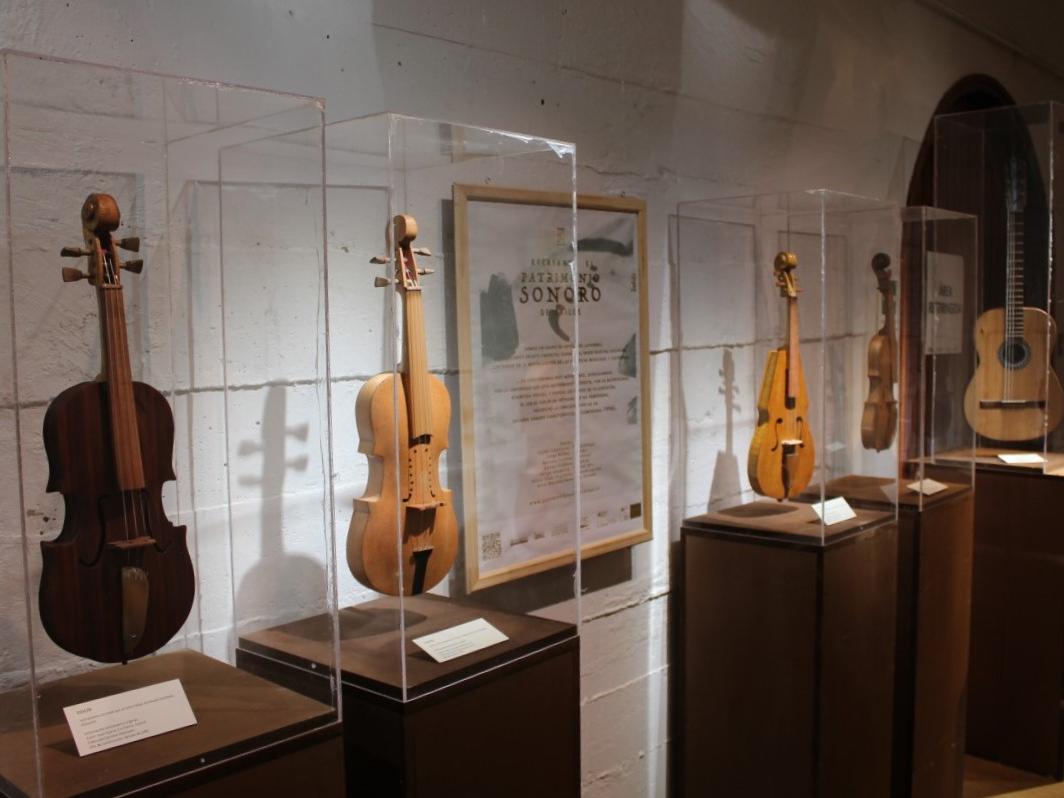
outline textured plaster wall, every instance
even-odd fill
[[[687,466],[690,457],[712,469],[713,452],[725,446],[725,410],[713,380],[722,364],[713,348],[688,351],[683,331],[675,329],[673,285],[694,285],[676,264],[672,219],[678,202],[707,196],[824,186],[866,195],[902,198],[917,145],[939,96],[959,77],[976,71],[995,75],[1021,102],[1060,97],[1062,80],[957,23],[915,2],[733,0],[672,2],[425,0],[279,2],[275,0],[140,2],[131,0],[9,0],[0,5],[0,46],[321,96],[330,121],[385,110],[529,132],[577,142],[581,191],[643,196],[648,202],[655,540],[632,551],[629,572],[620,580],[591,565],[587,574],[607,586],[587,592],[582,601],[583,782],[587,796],[666,795],[670,556],[683,515],[706,504],[713,475]],[[240,424],[279,418],[291,424],[288,492],[299,493],[301,474],[311,483],[320,455],[304,443],[318,434],[300,426],[315,414],[316,396],[299,398],[298,385],[270,392],[267,375],[257,374]],[[225,593],[234,582],[223,552],[205,554],[200,591]],[[0,566],[6,574],[22,571],[20,547],[12,544],[10,512],[6,512]],[[5,610],[0,647],[10,652],[22,647],[17,614]],[[703,318],[710,335],[730,336],[739,322],[723,309]],[[248,492],[262,490],[263,471],[253,448],[244,451]],[[379,334],[367,334],[361,374],[377,371]],[[221,422],[218,404],[205,399],[195,412],[204,429]],[[226,650],[225,617],[203,620],[204,631],[223,630],[212,650]],[[11,480],[4,480],[4,508],[15,506]],[[0,426],[5,452],[12,451],[10,422]],[[674,379],[680,358],[687,357],[682,384]],[[30,393],[48,393],[29,376]],[[690,430],[688,439],[676,440],[675,429]]]

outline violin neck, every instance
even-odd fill
[[[414,440],[431,435],[432,417],[430,398],[430,388],[421,289],[407,289],[404,293],[405,339],[404,370],[410,438]]]
[[[103,375],[107,388],[113,454],[118,485],[121,490],[135,490],[145,488],[145,483],[129,355],[122,288],[118,286],[101,286],[98,291],[102,339]]]
[[[796,297],[788,297],[788,329],[787,352],[787,397],[791,399],[797,398],[799,393],[799,381],[801,372],[799,326],[798,310]]]

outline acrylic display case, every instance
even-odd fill
[[[967,724],[967,752],[1033,772],[1064,778],[1064,750],[1060,712],[1064,658],[1060,630],[1064,624],[1064,550],[1059,532],[1064,500],[1060,479],[1064,474],[1064,393],[1060,382],[1064,361],[1060,332],[1064,316],[1064,288],[1058,268],[1060,208],[1056,198],[1062,166],[1062,105],[1045,103],[940,116],[934,122],[934,193],[936,206],[979,215],[979,263],[975,317],[965,331],[977,356],[964,393],[954,399],[952,413],[975,433],[975,535]],[[969,457],[966,449],[955,453],[961,463]],[[952,453],[940,452],[939,464]]]
[[[866,415],[866,400],[872,398],[868,347],[889,325],[888,337],[897,340],[897,312],[885,313],[886,295],[900,279],[898,264],[901,222],[896,205],[827,190],[681,203],[677,223],[678,290],[680,307],[680,378],[683,388],[686,478],[682,502],[685,515],[707,510],[723,523],[732,517],[746,533],[791,536],[814,544],[894,518],[898,496],[897,391],[889,376],[871,381],[878,384],[876,414]],[[768,362],[796,340],[805,384],[786,385],[788,368],[779,369],[785,411],[772,416],[762,393]],[[810,506],[841,495],[855,505],[874,498],[877,510],[834,525],[821,521]],[[752,442],[762,447],[761,468],[774,459],[779,473],[787,462],[786,446],[801,459],[785,491],[781,474],[756,474]],[[782,251],[796,255],[793,302],[787,298],[775,260]],[[793,308],[797,330],[791,336],[788,309]],[[706,391],[706,380],[722,383],[719,391]]]
[[[957,410],[977,434],[979,465],[1037,471],[1050,475],[1064,475],[1064,393],[1060,380],[1064,359],[1059,335],[1064,316],[1064,285],[1054,272],[1058,210],[1053,203],[1064,136],[1061,130],[1062,107],[1054,102],[942,116],[935,120],[935,206],[978,214],[981,221],[982,268],[979,277],[977,301],[978,316],[967,334],[973,337],[979,360]]]
[[[372,794],[403,795],[430,788],[442,794],[571,795],[578,791],[579,707],[577,675],[580,529],[576,373],[580,296],[586,275],[575,268],[574,149],[571,143],[387,113],[326,126],[332,439],[340,597],[339,623],[348,770]],[[313,687],[312,667],[330,652],[315,638],[314,623],[305,620],[243,637],[240,661],[281,683]],[[530,774],[523,757],[533,746],[553,764]],[[366,716],[391,718],[368,728]]]
[[[901,216],[893,203],[817,190],[680,204],[677,215],[674,290],[678,296],[678,425],[675,433],[683,469],[682,554],[674,738],[680,740],[674,780],[681,795],[806,792],[829,796],[890,796],[898,548],[899,450],[896,385],[897,285],[905,278],[900,268]]]
[[[233,666],[239,636],[312,614],[332,619],[317,630],[323,640],[335,639],[335,572],[330,481],[321,102],[315,99],[4,51],[1,55],[4,173],[0,323],[0,452],[4,465],[0,562],[4,576],[0,615],[0,792],[11,795],[108,794],[223,779],[233,793],[263,785],[338,794],[343,784],[336,659],[317,664],[325,688],[312,699]],[[102,746],[115,735],[132,741],[80,757],[63,709],[109,697],[124,705],[125,691],[177,679],[196,723],[151,738],[113,728],[104,719],[85,743]],[[122,237],[117,254],[85,257],[75,250],[107,246]],[[92,193],[112,196],[122,217],[117,227],[107,198],[83,205]],[[79,405],[61,391],[98,379],[77,392]],[[140,729],[135,708],[122,722]],[[95,231],[83,239],[83,217]]]

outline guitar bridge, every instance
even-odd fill
[[[1046,400],[1005,399],[999,400],[980,400],[979,405],[981,409],[1044,409],[1046,406]]]

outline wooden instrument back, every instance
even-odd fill
[[[869,381],[869,393],[863,409],[861,428],[862,445],[867,449],[882,451],[891,447],[897,429],[898,409],[893,387],[897,379],[897,344],[894,326],[894,294],[889,271],[890,259],[885,253],[877,253],[872,259],[872,269],[877,275],[878,289],[882,296],[884,324],[877,334],[869,342],[867,373]]]

